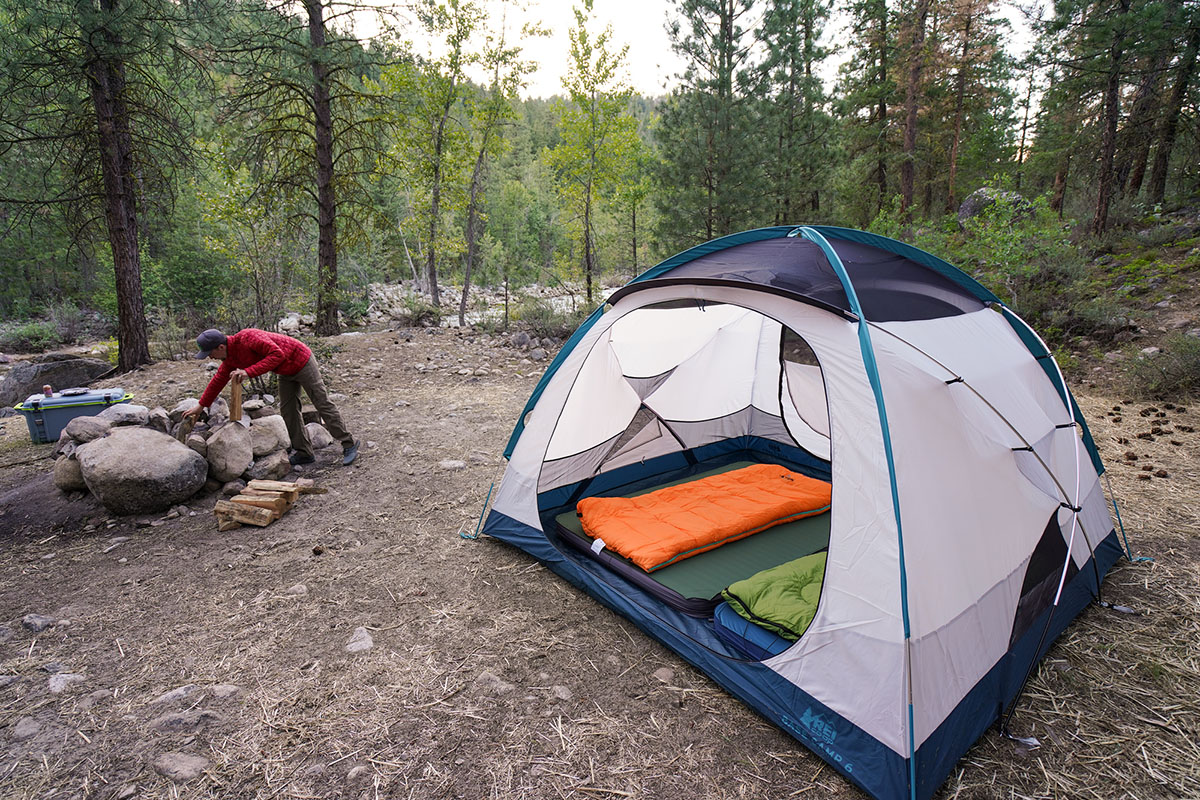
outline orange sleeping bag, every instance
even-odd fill
[[[597,497],[581,499],[576,507],[586,534],[649,572],[779,524],[829,511],[831,500],[831,484],[774,465],[759,464],[668,487],[635,497]]]

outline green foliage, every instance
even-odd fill
[[[1105,293],[1087,267],[1084,251],[1070,239],[1068,230],[1049,209],[1046,198],[1040,198],[1029,208],[1000,199],[966,222],[960,231],[956,218],[947,215],[939,226],[911,230],[901,222],[897,198],[890,198],[872,222],[870,231],[905,240],[950,262],[972,275],[1034,327],[1052,347],[1061,347],[1082,336],[1097,342],[1108,342],[1129,325],[1129,311],[1112,293]]]
[[[1126,377],[1130,384],[1131,390],[1152,398],[1195,396],[1200,389],[1200,338],[1176,332],[1167,337],[1162,344],[1161,351],[1152,355],[1140,354],[1128,364]]]
[[[0,350],[5,351],[23,353],[39,353],[53,348],[62,343],[55,326],[51,322],[36,320],[32,320],[11,326],[0,332]]]

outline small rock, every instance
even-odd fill
[[[360,626],[355,629],[350,639],[344,648],[348,652],[359,652],[368,650],[373,647],[373,638],[366,628]]]
[[[514,691],[517,687],[512,683],[505,681],[500,677],[489,671],[485,671],[480,674],[476,680],[476,685],[485,690],[495,694],[504,694]]]
[[[0,688],[6,688],[19,680],[19,676],[13,675],[0,675]]]
[[[176,688],[165,693],[152,700],[150,704],[162,704],[173,703],[185,698],[197,691],[199,687],[194,684],[188,684]]]
[[[231,684],[218,684],[211,688],[212,695],[218,699],[225,699],[239,694],[243,690],[239,686]]]
[[[1151,346],[1142,349],[1141,354],[1148,357],[1157,355],[1161,352],[1160,348],[1155,346]]]
[[[401,447],[400,454],[403,456],[410,456],[415,454],[416,450],[410,445],[406,444]]]
[[[114,796],[114,800],[129,800],[137,795],[137,784],[124,784],[119,788]]]
[[[7,642],[13,635],[13,629],[7,625],[0,625],[0,643]]]
[[[307,587],[303,584],[298,583],[285,590],[285,594],[295,596],[302,596],[307,595],[308,591]]]
[[[552,688],[552,694],[556,699],[564,701],[569,701],[573,698],[573,694],[567,686],[557,685]]]
[[[43,727],[42,723],[31,717],[22,717],[17,721],[12,730],[12,736],[17,741],[23,741],[31,738],[35,736],[41,731]]]
[[[59,662],[49,662],[42,666],[43,670],[51,674],[55,674],[65,672],[66,668]]]
[[[652,673],[655,678],[664,683],[669,685],[673,683],[675,676],[673,669],[667,667],[663,667]]]
[[[57,620],[54,618],[39,614],[31,613],[25,616],[22,620],[22,625],[27,629],[35,633],[39,633],[54,625]]]
[[[370,772],[370,768],[364,765],[358,765],[348,771],[346,778],[348,782],[354,782],[362,779],[368,776]]]
[[[112,699],[112,691],[105,689],[101,689],[92,692],[80,700],[78,704],[78,709],[86,711],[108,700]]]
[[[529,352],[529,358],[534,361],[541,361],[546,359],[547,355],[546,351],[540,347],[534,349]]]
[[[444,460],[439,463],[439,468],[450,471],[456,471],[465,469],[467,466],[466,462],[459,460]]]
[[[310,422],[305,426],[312,446],[314,450],[319,450],[331,446],[335,443],[333,438],[325,427],[317,422]]]
[[[81,416],[70,419],[63,431],[78,444],[83,444],[108,435],[113,424],[109,419],[93,416]]]
[[[209,760],[200,756],[178,752],[169,752],[161,755],[153,762],[155,771],[175,782],[186,782],[199,776],[210,764]]]
[[[235,496],[245,489],[247,484],[244,480],[236,479],[223,484],[221,491],[224,496]]]
[[[106,408],[95,416],[99,419],[109,421],[112,426],[141,426],[146,425],[149,419],[149,409],[145,406],[129,403],[116,403]]]
[[[50,676],[48,683],[50,693],[58,694],[62,693],[70,688],[74,684],[84,682],[85,676],[81,674],[71,673],[58,673]]]
[[[149,412],[147,420],[147,426],[163,433],[169,433],[171,428],[171,420],[167,411],[161,407],[157,407]]]

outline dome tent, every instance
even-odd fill
[[[961,756],[1014,701],[1032,665],[1098,592],[1103,576],[1122,553],[1099,480],[1104,468],[1078,409],[1042,340],[990,292],[949,264],[908,245],[864,232],[828,227],[772,227],[719,238],[668,259],[613,294],[572,336],[539,382],[507,446],[509,463],[483,532],[525,550],[671,648],[876,798],[930,798]],[[832,484],[830,511],[700,551],[666,569],[647,572],[575,523],[578,500],[597,497],[635,497],[700,480],[744,464],[773,464]],[[720,590],[785,561],[820,552],[823,566],[814,613],[799,637],[784,638],[731,614]]]

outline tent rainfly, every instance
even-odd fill
[[[904,243],[848,228],[787,226],[753,230],[708,242],[666,260],[617,291],[571,337],[537,385],[507,446],[509,464],[483,531],[525,551],[668,646],[875,798],[930,798],[971,745],[1011,708],[1034,666],[1061,632],[1098,595],[1103,576],[1123,553],[1099,479],[1104,469],[1093,440],[1054,360],[1034,331],[989,291],[950,264]],[[801,508],[788,505],[784,490],[803,482],[825,497]]]

